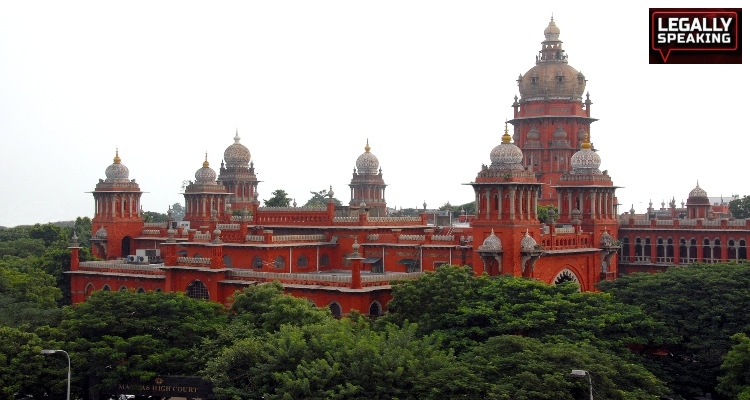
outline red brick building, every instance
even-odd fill
[[[326,207],[260,207],[254,165],[238,134],[225,152],[218,177],[206,158],[184,191],[186,215],[183,222],[143,223],[139,203],[142,192],[117,155],[94,191],[95,205],[93,251],[102,261],[77,263],[77,245],[72,243],[73,258],[71,274],[73,302],[82,302],[93,290],[184,291],[190,296],[228,303],[233,293],[246,286],[279,280],[288,292],[341,315],[352,309],[374,316],[383,312],[390,297],[391,281],[414,278],[443,264],[470,265],[476,273],[509,274],[555,283],[571,280],[579,283],[583,291],[593,290],[600,279],[612,279],[617,273],[618,228],[615,188],[609,176],[599,170],[601,161],[589,142],[591,101],[582,99],[586,81],[583,75],[568,65],[555,22],[550,20],[536,65],[518,80],[521,97],[514,102],[513,143],[507,125],[500,144],[490,151],[490,166],[482,165],[471,185],[476,195],[477,215],[450,226],[427,224],[427,213],[416,217],[387,216],[383,172],[367,141],[364,152],[356,160],[348,209],[336,211],[331,190]],[[544,225],[538,220],[537,205],[552,204],[560,210],[554,221]]]

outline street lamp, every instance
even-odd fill
[[[585,370],[574,370],[576,369],[572,370],[570,376],[573,377],[578,378],[582,378],[588,376],[589,383],[590,389],[590,400],[594,400],[593,393],[593,388],[590,371],[589,372]]]
[[[68,362],[67,388],[67,400],[70,400],[70,395],[71,373],[71,366],[69,354],[65,351],[64,350],[60,350],[42,349],[40,353],[46,355],[50,354],[59,353],[63,353],[66,355]]]

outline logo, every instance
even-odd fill
[[[649,64],[712,64],[716,63],[731,64],[741,64],[741,9],[650,9],[650,45]]]

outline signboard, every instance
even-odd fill
[[[214,399],[213,390],[211,383],[199,377],[181,376],[158,376],[149,381],[129,382],[118,383],[117,387],[111,387],[103,390],[100,392],[107,392],[119,395],[123,394],[128,395],[142,395],[153,396],[191,398]]]

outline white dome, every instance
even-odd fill
[[[356,163],[357,172],[360,174],[371,174],[373,175],[378,174],[379,162],[376,156],[370,152],[369,140],[368,139],[365,149],[365,153],[362,154],[357,158]]]
[[[477,250],[484,251],[502,251],[502,245],[500,240],[495,234],[493,229],[488,237],[484,241],[482,245]]]
[[[600,156],[591,150],[591,145],[586,138],[580,147],[582,148],[571,157],[571,165],[573,169],[571,173],[574,174],[582,174],[601,175],[602,173],[599,169],[601,162]]]
[[[215,171],[211,168],[209,166],[207,159],[203,164],[202,168],[198,169],[195,174],[196,183],[207,184],[215,184],[216,178],[217,176]]]
[[[612,247],[615,245],[615,241],[613,237],[605,230],[600,238],[600,247]]]
[[[524,169],[521,163],[523,159],[523,154],[520,148],[512,143],[511,142],[511,138],[507,131],[507,124],[506,126],[506,130],[502,138],[502,143],[491,150],[490,156],[491,162],[490,169],[497,170],[522,170]]]
[[[125,165],[121,163],[118,150],[116,150],[116,155],[113,160],[113,164],[107,167],[105,171],[106,178],[105,182],[110,183],[125,183],[130,182],[129,177],[129,170]]]
[[[698,183],[699,182],[696,182],[696,186],[689,194],[689,198],[692,197],[698,197],[702,198],[707,197],[707,192],[700,187]]]
[[[535,250],[537,243],[529,234],[527,230],[524,236],[521,241],[521,250]]]
[[[225,150],[224,155],[224,159],[226,163],[228,168],[239,167],[243,168],[247,168],[251,158],[251,154],[247,147],[241,144],[239,136],[237,132],[234,138],[235,143],[231,145]]]

